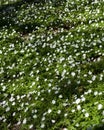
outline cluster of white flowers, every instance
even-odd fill
[[[0,91],[1,99],[4,99],[0,103],[3,112],[0,118],[1,122],[6,122],[9,117],[13,116],[13,119],[17,118],[16,120],[18,125],[22,124],[25,125],[29,123],[29,129],[33,128],[38,119],[42,121],[37,124],[41,129],[45,129],[47,122],[48,117],[53,126],[58,121],[52,117],[52,114],[60,118],[61,116],[64,118],[70,118],[70,115],[73,115],[73,121],[76,127],[80,126],[79,122],[74,121],[76,115],[81,113],[86,120],[90,117],[91,113],[89,109],[93,106],[98,112],[101,111],[104,117],[104,112],[103,110],[104,106],[101,99],[104,92],[92,89],[85,92],[79,97],[76,95],[74,95],[74,101],[71,102],[69,98],[71,94],[71,90],[74,91],[83,84],[82,88],[87,86],[85,85],[92,85],[96,86],[97,83],[103,83],[104,79],[104,68],[97,68],[95,64],[100,67],[100,63],[103,64],[104,48],[104,33],[102,33],[102,25],[104,24],[103,17],[104,14],[100,6],[102,2],[92,2],[92,5],[83,1],[74,0],[74,1],[67,0],[64,6],[56,9],[52,3],[47,4],[43,6],[38,6],[38,4],[26,4],[21,5],[19,10],[14,7],[7,10],[2,10],[1,21],[4,26],[0,30]],[[93,102],[91,107],[89,104],[89,108],[85,108],[87,103],[91,104]],[[11,120],[8,125],[9,127],[12,123],[12,118]],[[93,4],[98,5],[94,8]],[[97,28],[99,31],[94,32]],[[5,21],[8,25],[4,25]],[[66,126],[63,130],[67,130]],[[40,112],[41,108],[43,112]],[[104,119],[101,120],[104,122]],[[7,15],[5,18],[5,14]]]

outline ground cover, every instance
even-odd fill
[[[29,2],[17,1],[15,2],[7,0],[0,4],[0,106],[0,129],[3,130],[42,130],[84,130],[97,129],[97,127],[104,127],[104,57],[104,0],[97,1],[91,0],[69,0],[56,3],[58,2]]]

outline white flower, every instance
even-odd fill
[[[77,107],[77,110],[81,110],[81,106],[79,104]]]
[[[64,96],[60,95],[59,94],[59,98],[62,98]]]
[[[6,122],[6,119],[3,119],[3,122]]]
[[[27,121],[26,118],[23,120],[23,124],[26,124]]]
[[[57,110],[59,111],[56,113],[60,114],[61,112],[61,110]]]
[[[82,97],[81,100],[84,101],[85,101],[85,97]]]
[[[98,93],[96,90],[94,93],[95,96],[99,94]]]
[[[103,106],[102,104],[98,104],[98,110],[100,110],[104,107]]]
[[[87,58],[86,57],[86,54],[83,54],[83,59]]]
[[[85,112],[87,110],[83,109],[82,112]]]
[[[51,120],[53,124],[54,122],[55,124],[55,120]]]
[[[85,117],[89,117],[89,113],[85,113]]]
[[[0,122],[2,119],[2,117],[0,117]]]
[[[46,71],[50,70],[48,69],[50,68],[46,68]]]
[[[37,117],[37,115],[34,115],[33,118],[36,119]]]
[[[98,0],[95,0],[94,3],[98,3]]]
[[[35,84],[35,82],[32,82],[32,86],[36,85]],[[39,71],[38,69],[37,71]]]
[[[19,94],[18,96],[17,94],[17,100],[21,99],[20,98]]]
[[[87,73],[90,75],[93,73],[90,71]]]
[[[3,86],[2,91],[5,91],[6,90],[6,86]]]
[[[74,78],[75,75],[75,72],[71,72],[71,74]]]
[[[42,121],[46,120],[45,119],[45,117],[42,117]]]
[[[52,91],[49,89],[48,92],[49,93]]]
[[[87,80],[87,82],[91,84],[92,82],[92,80]]]
[[[78,123],[74,126],[79,127],[79,124]]]
[[[10,109],[10,107],[7,107],[6,110],[7,113]]]
[[[74,102],[77,104],[79,104],[81,100],[79,98]]]
[[[92,80],[95,81],[96,77],[97,76],[93,75]]]
[[[75,111],[75,109],[72,109],[71,112],[74,113]]]
[[[102,119],[103,124],[104,123],[104,119]]]
[[[3,101],[2,103],[3,105],[6,104],[6,101]]]
[[[29,129],[33,128],[33,124],[32,123],[29,127]]]
[[[14,107],[15,103],[15,102],[13,102],[12,104]]]
[[[41,128],[44,128],[46,126],[43,124],[41,124]]]
[[[104,117],[104,111],[103,109],[102,114]]]
[[[36,77],[36,81],[39,81],[39,77]]]
[[[17,114],[14,112],[13,115],[14,116]]]
[[[17,125],[20,125],[21,123],[21,121],[18,121]]]
[[[62,78],[65,74],[66,72],[65,68],[62,73]]]
[[[63,130],[69,130],[67,128],[63,128]]]
[[[52,104],[55,104],[57,102],[54,100],[52,100]]]
[[[87,93],[89,92],[84,92],[85,95],[89,94]]]
[[[53,85],[50,83],[47,85],[50,87]]]
[[[97,93],[100,95],[102,95],[102,92]]]
[[[69,115],[66,113],[65,112],[64,117],[67,117]]]
[[[0,50],[0,54],[2,54],[2,50]]]
[[[92,91],[90,88],[88,91],[89,95]]]
[[[53,111],[50,109],[48,109],[48,113],[51,113]]]

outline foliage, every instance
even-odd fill
[[[0,12],[1,10],[0,19],[0,88],[0,122],[0,130],[13,130],[16,128],[20,130],[82,130],[95,129],[104,125],[104,31],[104,8],[103,10],[104,0],[97,1],[91,0],[66,0],[68,1],[56,2],[57,1],[36,3],[34,2],[26,3],[18,1],[6,4],[1,2]]]

